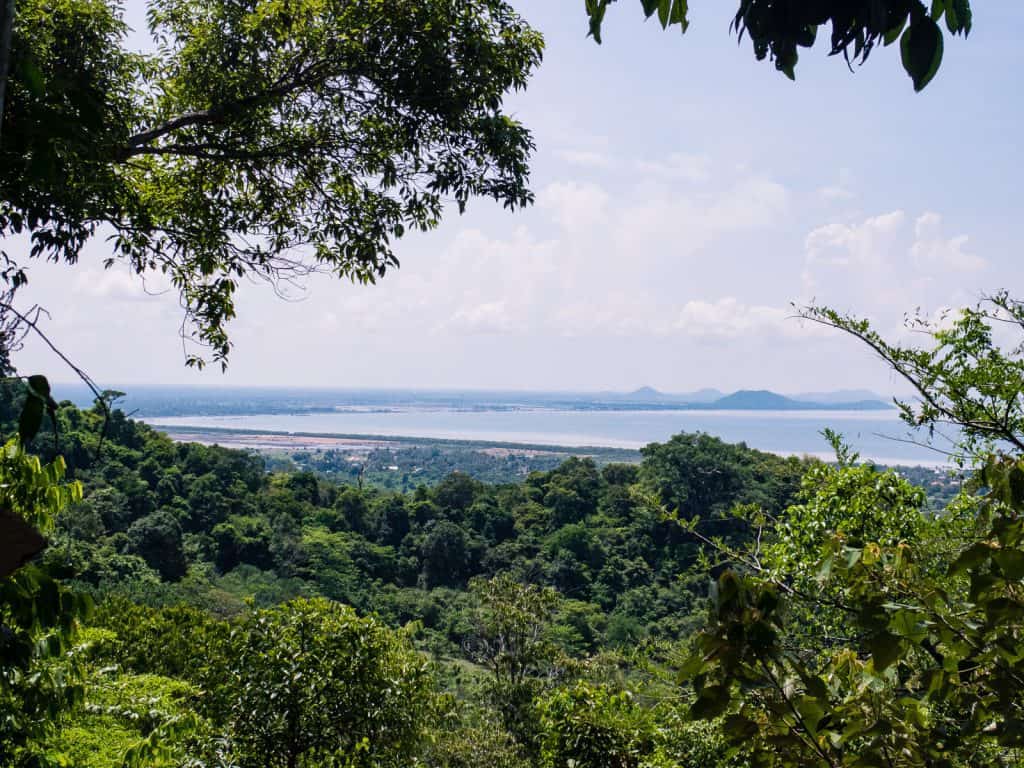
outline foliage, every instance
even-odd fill
[[[887,342],[867,321],[823,307],[806,307],[801,312],[803,317],[841,330],[862,341],[914,388],[919,399],[898,403],[903,418],[910,426],[928,429],[932,436],[941,435],[944,428],[963,429],[966,440],[962,447],[967,451],[983,451],[993,443],[1001,443],[1017,452],[1024,452],[1024,395],[1019,384],[1024,377],[1024,361],[1020,342],[1004,346],[994,331],[996,327],[1018,333],[1024,329],[1024,302],[1001,292],[971,307],[964,308],[951,317],[948,313],[937,321],[917,315],[910,319],[909,326],[935,341],[930,348],[905,347]]]
[[[120,595],[153,606],[187,603],[225,617],[243,612],[247,597],[263,608],[295,597],[321,595],[379,614],[394,625],[421,619],[430,645],[444,654],[460,653],[474,632],[465,591],[471,579],[509,573],[519,582],[557,588],[573,600],[554,616],[551,640],[573,656],[589,653],[611,641],[625,644],[644,637],[679,637],[692,629],[704,582],[688,573],[696,560],[697,542],[643,501],[643,494],[666,487],[712,529],[741,542],[751,526],[724,513],[733,500],[759,502],[776,515],[794,500],[804,464],[704,437],[686,436],[649,448],[642,467],[571,460],[550,471],[534,473],[517,485],[488,485],[458,475],[433,487],[402,494],[344,485],[309,472],[268,473],[263,458],[245,451],[178,443],[115,410],[108,419],[99,409],[84,411],[65,403],[56,410],[57,443],[49,419],[28,447],[45,459],[64,454],[69,473],[83,485],[83,496],[60,515],[44,562],[99,599]],[[723,503],[705,488],[696,467],[716,467],[729,476]],[[17,407],[0,427],[16,430]],[[107,433],[98,451],[104,422]]]
[[[319,451],[297,451],[290,453],[280,466],[312,470],[322,476],[353,484],[362,478],[363,482],[386,490],[409,492],[419,485],[435,486],[454,472],[462,472],[480,481],[499,484],[522,481],[533,471],[550,471],[562,463],[567,455],[553,451],[540,453],[525,450],[521,453],[512,450],[502,455],[496,455],[484,448],[452,447],[442,443],[438,445],[375,449],[367,453],[334,449]]]
[[[104,602],[97,607],[90,625],[112,632],[116,638],[105,644],[100,659],[137,674],[158,676],[188,681],[198,684],[206,682],[215,675],[213,669],[225,664],[230,627],[199,608],[182,605],[158,609],[137,605],[122,598],[114,598]]]
[[[58,516],[44,561],[101,602],[92,624],[116,635],[89,659],[84,702],[96,701],[95,685],[116,689],[143,681],[177,680],[195,692],[177,709],[164,707],[152,730],[112,712],[72,711],[54,734],[62,754],[80,756],[72,741],[111,756],[130,749],[137,760],[187,760],[189,765],[248,764],[260,753],[287,760],[265,744],[324,760],[417,760],[435,765],[478,765],[487,760],[512,766],[538,759],[542,739],[537,698],[553,695],[589,667],[581,660],[612,645],[631,647],[645,638],[681,638],[700,621],[701,583],[687,572],[696,561],[694,543],[644,501],[651,489],[668,488],[740,543],[751,533],[750,525],[730,520],[684,465],[725,467],[730,498],[759,500],[776,513],[795,498],[802,465],[701,436],[651,447],[643,466],[607,465],[577,458],[516,485],[488,485],[457,473],[437,485],[403,494],[343,485],[310,472],[268,473],[260,456],[213,446],[177,443],[118,412],[83,411],[64,403],[45,420],[29,447],[45,459],[61,452],[84,492]],[[416,629],[400,645],[413,642],[442,665],[442,680],[469,710],[434,716],[423,707],[388,731],[402,742],[393,749],[373,735],[365,750],[353,736],[371,727],[316,704],[313,697],[328,694],[342,707],[331,686],[344,685],[352,693],[351,712],[363,711],[377,684],[399,693],[413,685],[412,703],[433,696],[433,684],[421,677],[426,656],[412,656],[385,681],[367,673],[363,689],[346,676],[346,636],[392,637],[389,629],[413,622]],[[290,743],[280,701],[292,695],[317,739]],[[296,651],[303,629],[334,652],[306,657]],[[321,601],[280,604],[300,596],[322,596],[350,603],[360,614],[377,613],[380,619],[359,619],[352,609]],[[7,403],[5,429],[16,430],[17,403]],[[404,717],[408,702],[395,699],[393,715]],[[352,627],[320,637],[333,625]],[[108,433],[97,451],[103,423]]]
[[[740,40],[748,35],[757,60],[769,59],[779,71],[794,80],[799,48],[810,48],[816,43],[819,26],[830,24],[829,55],[842,55],[848,65],[854,62],[864,63],[878,44],[887,46],[899,41],[903,66],[911,78],[916,91],[922,90],[934,77],[942,61],[944,36],[938,22],[943,21],[949,34],[968,36],[973,18],[969,0],[933,0],[930,8],[921,0],[802,0],[783,3],[772,0],[741,0],[730,27]],[[640,0],[645,18],[656,16],[662,28],[678,26],[683,33],[689,28],[689,0]],[[587,0],[590,34],[600,44],[603,23],[608,7],[617,0]]]
[[[534,146],[529,132],[501,110],[506,91],[523,87],[541,55],[542,39],[501,0],[375,0],[365,3],[313,0],[243,4],[221,0],[150,0],[147,21],[159,48],[152,56],[128,53],[118,5],[104,0],[19,0],[15,19],[11,72],[0,152],[0,232],[31,234],[33,256],[72,262],[101,225],[114,233],[108,266],[120,259],[135,273],[163,272],[179,292],[193,339],[211,348],[213,360],[224,363],[230,347],[224,324],[234,316],[234,292],[243,276],[289,281],[320,267],[360,282],[371,282],[398,264],[390,244],[407,230],[436,228],[448,198],[464,209],[470,197],[487,196],[511,208],[530,203],[527,161]],[[24,282],[24,273],[15,265],[6,271],[13,284]],[[203,356],[190,353],[188,363],[203,364]]]
[[[539,703],[544,736],[540,763],[547,768],[639,768],[653,749],[653,727],[650,713],[636,703],[628,693],[612,691],[581,682],[570,688],[561,689]]]
[[[74,650],[74,639],[79,620],[87,615],[91,604],[86,598],[71,592],[56,582],[46,570],[29,564],[0,582],[0,764],[14,766],[29,765],[39,757],[41,747],[61,714],[82,701],[83,693],[78,655]],[[12,439],[0,450],[0,505],[46,530],[51,529],[53,519],[69,501],[81,498],[81,489],[76,483],[63,484],[64,466],[59,460],[44,466],[37,457],[26,454],[18,442]]]
[[[518,686],[531,677],[541,676],[554,659],[554,650],[547,636],[558,600],[557,594],[553,589],[519,583],[507,575],[501,575],[489,580],[477,580],[471,586],[472,593],[480,600],[476,616],[476,629],[470,646],[472,657],[488,669],[501,686]]]
[[[696,695],[689,712],[698,720],[724,716],[724,732],[736,748],[753,748],[754,762],[761,765],[902,766],[1017,765],[1024,738],[1020,691],[1024,683],[1021,585],[1024,580],[1024,457],[997,452],[976,458],[979,468],[961,497],[933,519],[917,515],[921,494],[890,475],[854,465],[809,474],[803,503],[780,525],[765,524],[766,557],[758,547],[719,551],[735,565],[718,575],[709,625],[699,635],[681,671]],[[966,451],[1000,438],[1003,446],[1018,446],[1019,347],[1006,351],[997,346],[990,323],[1005,316],[970,307],[947,328],[932,329],[932,349],[908,349],[884,343],[868,324],[825,310],[811,310],[808,315],[837,326],[868,342],[920,391],[922,402],[903,406],[906,420],[917,425],[949,422],[963,430]],[[1020,306],[1003,295],[995,305],[1008,313]],[[843,618],[839,634],[821,631],[836,616]],[[1008,328],[1021,325],[1011,313]]]
[[[198,691],[182,681],[150,675],[120,675],[101,670],[94,672],[88,682],[86,702],[83,710],[63,726],[47,747],[47,757],[58,764],[84,768],[112,768],[117,765],[132,768],[177,768],[190,751],[190,741],[202,727],[192,708],[192,700]]]
[[[801,481],[800,503],[790,506],[772,528],[772,542],[765,547],[763,560],[774,570],[807,580],[828,538],[839,534],[850,546],[861,547],[870,541],[892,547],[904,542],[916,543],[926,526],[923,510],[925,493],[892,471],[879,471],[870,465],[837,465],[819,464],[809,469]]]
[[[475,628],[467,649],[471,658],[485,667],[492,674],[486,689],[491,706],[499,713],[506,728],[514,735],[526,754],[535,756],[540,729],[533,703],[549,683],[556,669],[557,650],[550,638],[552,620],[558,601],[557,593],[553,589],[518,583],[509,575],[500,575],[492,579],[474,581],[470,589],[478,601],[474,618]]]
[[[232,683],[220,694],[228,699],[229,727],[239,766],[401,766],[414,753],[420,739],[429,698],[429,679],[425,661],[409,647],[404,639],[372,619],[359,618],[350,608],[319,599],[294,601],[275,608],[253,612],[245,617],[232,638],[228,673]]]
[[[67,465],[62,458],[56,457],[50,462],[45,464],[36,456],[26,452],[18,442],[10,440],[0,450],[0,506],[18,515],[45,533],[52,532],[55,519],[68,505],[82,500],[82,489],[80,483],[63,483]]]
[[[429,744],[422,763],[430,768],[526,768],[530,764],[523,758],[516,742],[500,723],[488,718],[486,714],[470,707],[466,703],[459,704],[449,695],[438,697],[433,722],[438,723],[429,732]]]

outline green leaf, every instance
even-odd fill
[[[46,377],[41,375],[33,375],[28,378],[27,384],[31,394],[45,402],[51,397],[51,391],[50,386]]]
[[[980,542],[973,545],[961,553],[955,561],[949,566],[949,575],[955,575],[976,569],[988,560],[992,553],[992,548],[986,543]]]
[[[1024,506],[1024,470],[1019,465],[1015,464],[1010,470],[1008,474],[1008,481],[1011,503],[1014,508],[1019,509]]]
[[[824,718],[828,701],[822,701],[813,696],[803,696],[798,698],[795,705],[807,727],[811,730],[812,735],[816,732],[818,723]]]
[[[972,24],[972,12],[970,6],[969,0],[951,0],[947,12],[947,25],[954,34],[962,32],[966,38],[970,32]],[[951,18],[951,14],[955,19]]]
[[[1016,581],[1024,579],[1024,552],[1016,549],[1004,549],[994,553],[992,557],[1002,571],[1006,579],[1012,581]]]
[[[19,437],[23,443],[28,443],[37,435],[41,426],[44,410],[44,402],[38,398],[30,395],[26,399],[21,412],[19,420]]]
[[[869,640],[868,645],[872,658],[875,670],[879,672],[883,671],[892,665],[900,656],[902,652],[902,643],[898,637],[887,632],[883,632],[876,635]]]
[[[687,30],[689,25],[688,18],[688,0],[674,0],[669,20],[669,24],[680,24],[683,32]]]
[[[671,12],[671,7],[673,0],[659,0],[658,7],[658,16],[661,27],[666,28],[668,25]]]
[[[927,630],[922,620],[923,616],[913,611],[902,609],[897,611],[890,623],[890,627],[896,634],[909,640],[915,643],[919,643],[927,637]]]
[[[731,696],[728,687],[720,684],[702,689],[690,709],[690,716],[695,719],[702,720],[714,719],[724,713],[729,704]]]
[[[723,731],[735,740],[746,740],[751,738],[756,735],[758,731],[758,727],[756,723],[743,715],[735,714],[725,718],[722,724]]]
[[[46,91],[46,85],[45,78],[37,62],[34,59],[30,58],[23,62],[21,72],[22,78],[34,96],[39,97],[43,96]]]
[[[900,18],[899,22],[885,33],[883,40],[885,45],[888,46],[899,39],[905,28],[907,23],[907,19],[905,16]]]
[[[929,16],[922,16],[912,23],[904,33],[901,39],[901,53],[903,66],[912,79],[915,91],[919,92],[927,86],[938,70],[941,63],[943,52],[943,38],[942,33],[936,22]]]

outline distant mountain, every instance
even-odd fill
[[[645,386],[626,394],[625,398],[640,400],[660,400],[665,398],[665,395],[657,390],[649,386]]]
[[[680,405],[712,402],[723,397],[724,393],[716,389],[706,388],[690,393],[665,393],[649,386],[644,386],[630,392],[624,393],[603,393],[601,398],[610,401],[637,403],[675,404]]]
[[[704,388],[694,392],[682,394],[677,396],[681,399],[691,403],[709,403],[721,399],[725,394],[717,389],[709,388]]]
[[[877,410],[892,407],[872,393],[859,390],[788,396],[765,390],[742,390],[728,395],[716,389],[707,388],[687,393],[665,393],[647,385],[630,392],[545,392],[438,390],[352,390],[225,387],[174,387],[117,386],[129,394],[117,406],[144,417],[160,417],[330,413],[341,409],[388,410],[398,408],[424,408],[441,410],[504,411],[538,408],[549,409],[630,411],[653,410]],[[81,384],[65,384],[55,388],[59,398],[71,400],[82,407],[89,407],[93,395]]]
[[[712,402],[708,407],[723,410],[871,410],[888,409],[890,405],[878,399],[863,399],[852,401],[813,402],[805,400],[799,400],[765,390],[741,390]]]
[[[885,409],[891,406],[874,393],[864,390],[850,390],[794,396],[787,396],[767,390],[741,390],[727,395],[716,389],[707,388],[688,393],[664,393],[648,385],[629,392],[607,392],[594,396],[592,407],[628,408],[649,407],[661,409],[728,410],[872,410]]]
[[[846,389],[837,391],[801,393],[788,395],[791,399],[806,402],[826,404],[842,404],[869,401],[879,401],[884,402],[889,399],[872,391],[864,389]]]
[[[716,400],[711,404],[716,408],[731,410],[786,410],[803,409],[814,404],[800,402],[779,394],[765,390],[741,390]]]

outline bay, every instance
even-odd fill
[[[534,408],[495,410],[474,410],[428,407],[363,408],[343,407],[333,411],[309,413],[142,417],[154,426],[208,428],[331,435],[365,435],[521,443],[552,446],[638,448],[652,442],[662,442],[679,432],[705,432],[729,442],[743,442],[751,447],[780,454],[812,455],[827,458],[832,454],[821,433],[827,427],[839,432],[864,458],[882,464],[942,465],[948,462],[941,453],[906,441],[923,442],[924,435],[912,435],[893,411],[763,411],[635,410],[594,410]]]

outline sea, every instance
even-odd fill
[[[401,406],[385,407],[377,406],[340,406],[328,412],[210,415],[142,416],[152,426],[170,428],[184,427],[266,431],[297,434],[406,437],[500,442],[550,446],[640,448],[652,442],[663,442],[679,432],[704,432],[730,442],[782,455],[810,455],[828,459],[833,454],[822,433],[827,428],[839,433],[864,459],[887,465],[947,465],[949,442],[939,438],[929,447],[925,435],[910,432],[894,411],[706,411],[659,409],[596,410],[525,407],[489,410],[433,406]]]
[[[379,436],[570,447],[638,449],[652,442],[663,442],[681,432],[703,432],[731,442],[782,455],[807,455],[827,459],[834,455],[822,433],[826,428],[837,432],[862,458],[883,465],[947,466],[950,462],[951,437],[911,432],[892,407],[875,410],[695,410],[663,402],[648,406],[623,400],[624,395],[601,393],[467,391],[453,390],[246,388],[132,386],[119,388],[127,393],[117,407],[157,428],[234,430],[349,437]],[[69,399],[84,407],[91,403],[92,394],[78,383],[56,387],[57,399]]]

